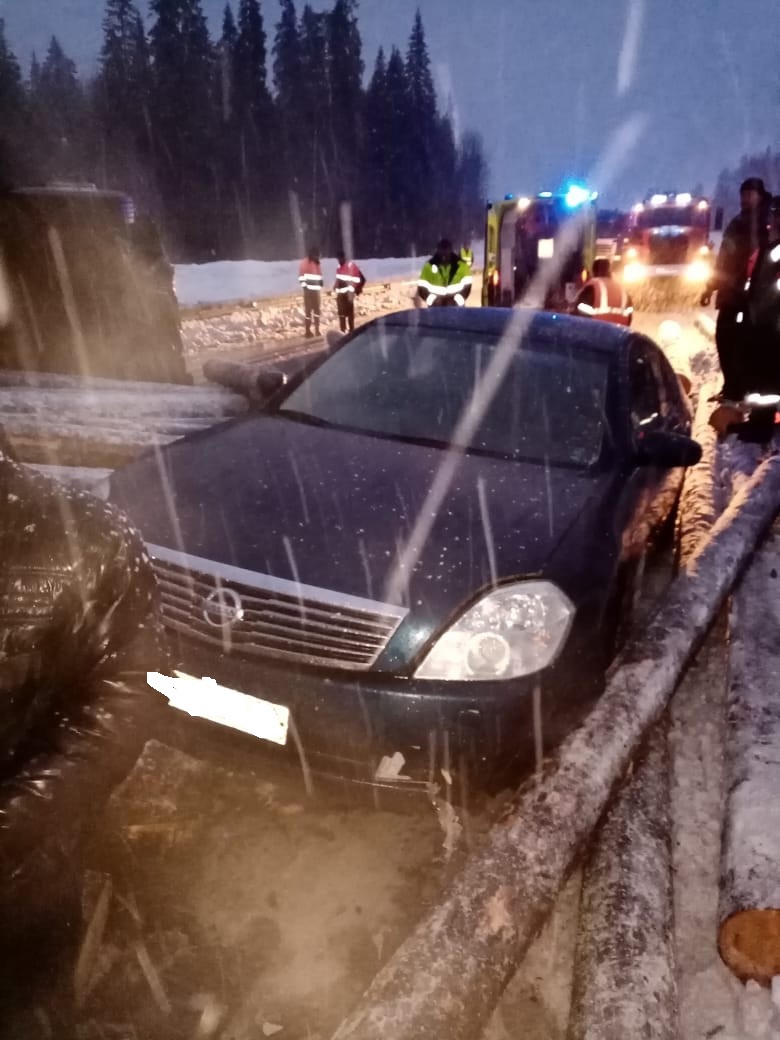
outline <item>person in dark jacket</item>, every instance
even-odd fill
[[[338,264],[334,288],[337,303],[340,331],[344,333],[354,331],[355,296],[361,294],[366,281],[365,277],[356,262],[347,260],[346,253],[342,250],[337,255]]]
[[[1,454],[0,463],[0,922],[0,1036],[21,1040],[71,1037],[73,971],[81,940],[82,850],[113,788],[128,775],[149,735],[156,702],[146,680],[147,671],[166,668],[162,637],[157,623],[155,581],[142,543],[114,511],[96,497],[64,488]]]
[[[771,199],[766,242],[750,260],[746,290],[744,321],[745,337],[745,353],[744,362],[746,393],[770,397],[769,404],[752,408],[750,419],[739,432],[742,438],[760,443],[767,443],[775,433],[777,408],[771,397],[780,394],[780,195]]]
[[[762,179],[752,176],[743,182],[740,189],[740,212],[729,224],[724,234],[713,277],[702,296],[701,303],[705,306],[709,304],[713,291],[717,292],[716,305],[718,312],[716,328],[716,344],[724,382],[720,397],[726,400],[740,400],[746,392],[742,360],[744,349],[744,322],[745,285],[751,256],[764,244],[766,228],[767,195]]]

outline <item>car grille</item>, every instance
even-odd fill
[[[167,628],[202,643],[241,656],[272,658],[340,669],[366,670],[376,661],[407,612],[404,608],[303,585],[295,582],[224,565],[154,545],[147,545],[161,592],[163,622]]]
[[[681,234],[679,235],[657,235],[651,237],[649,245],[650,264],[680,264],[685,263],[688,255],[689,240],[687,235]]]

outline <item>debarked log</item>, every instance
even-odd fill
[[[718,947],[723,960],[741,980],[754,979],[767,986],[780,969],[780,531],[777,525],[754,559],[732,601],[730,620],[730,677],[727,710],[725,813],[721,855]]]
[[[512,815],[492,829],[483,846],[473,853],[441,902],[428,913],[375,978],[357,1009],[340,1025],[333,1040],[421,1040],[427,1038],[462,1040],[478,1037],[505,986],[552,907],[556,897],[650,726],[660,718],[685,666],[700,643],[762,533],[774,519],[780,505],[780,458],[766,461],[715,524],[708,539],[672,584],[665,602],[642,635],[626,652],[586,722],[566,740],[541,781],[535,778],[521,790]]]
[[[674,946],[669,761],[666,743],[666,725],[663,721],[647,738],[637,766],[615,798],[596,831],[584,871],[571,1010],[568,1033],[569,1040],[618,1040],[640,1034],[648,1040],[675,1040],[678,1034],[675,950]],[[717,520],[718,510],[716,487],[717,444],[709,420],[709,397],[714,391],[714,383],[706,383],[699,392],[692,434],[704,449],[701,462],[686,472],[679,505],[680,561],[685,565]]]
[[[619,790],[599,830],[584,870],[570,1019],[567,1035],[570,1040],[622,1040],[641,1036],[645,1040],[678,1040],[676,971],[674,953],[669,772],[666,726],[662,723],[652,729],[629,779]]]

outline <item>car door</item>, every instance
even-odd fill
[[[639,336],[632,346],[629,362],[632,388],[632,433],[638,441],[645,431],[661,430],[669,433],[688,434],[690,430],[690,410],[685,401],[677,378],[661,350],[650,340]],[[644,496],[644,508],[645,512],[642,535],[648,542],[661,527],[674,509],[684,473],[681,468],[642,467],[645,479]]]
[[[644,434],[667,428],[667,418],[664,414],[667,404],[663,391],[662,370],[652,349],[653,345],[641,337],[634,337],[629,344],[627,383],[629,438],[632,448],[637,450]],[[623,556],[629,558],[643,555],[655,529],[661,522],[659,503],[666,479],[664,472],[657,467],[636,465],[627,480],[626,494],[632,508],[627,516],[623,536]]]

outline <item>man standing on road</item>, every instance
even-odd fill
[[[320,262],[320,250],[313,246],[308,250],[305,258],[301,261],[299,269],[299,281],[303,290],[303,298],[305,322],[305,337],[319,336],[320,332],[321,298],[323,286],[323,279]],[[312,323],[314,327],[312,332]]]
[[[0,922],[0,1036],[16,1040],[71,1039],[72,1033],[74,968],[81,941],[82,854],[85,845],[111,792],[130,772],[151,730],[154,697],[146,681],[147,671],[166,667],[157,620],[154,578],[140,539],[99,498],[72,492],[0,454]]]
[[[633,307],[631,300],[623,285],[612,277],[610,260],[598,257],[593,264],[593,275],[580,291],[575,300],[573,310],[576,315],[598,319],[611,323],[626,326],[631,326]]]
[[[438,243],[435,254],[424,264],[417,286],[417,298],[422,306],[464,306],[470,293],[473,279],[470,268],[462,258],[454,252],[451,241],[445,238]]]
[[[743,182],[740,189],[740,212],[729,224],[724,234],[713,277],[701,298],[703,307],[709,304],[713,291],[717,292],[716,306],[718,310],[716,329],[716,344],[724,382],[720,397],[725,400],[740,400],[745,392],[743,365],[745,287],[750,259],[765,243],[767,194],[761,178],[751,177]]]
[[[354,330],[354,319],[355,297],[362,292],[366,280],[362,272],[354,261],[347,261],[346,253],[342,250],[337,255],[338,264],[334,289],[337,299],[337,308],[339,319],[340,332],[350,332]]]

